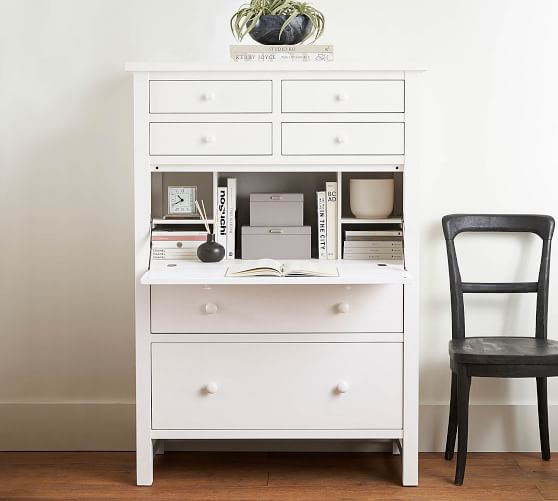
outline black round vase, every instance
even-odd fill
[[[215,234],[207,234],[207,241],[197,247],[197,255],[199,259],[203,262],[218,262],[222,260],[225,255],[225,251],[224,247],[215,241]]]
[[[279,34],[282,27],[289,16],[285,15],[262,15],[259,19],[255,26],[249,32],[250,36],[257,42],[266,45],[293,45],[301,43],[311,30],[312,24],[309,18],[304,15],[298,15],[287,25],[279,38]]]

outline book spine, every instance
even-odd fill
[[[400,259],[404,256],[401,252],[397,252],[389,253],[374,251],[368,251],[364,252],[344,252],[344,258],[348,258],[364,256],[377,256],[383,258],[395,258]]]
[[[231,55],[269,53],[286,53],[290,54],[311,53],[328,53],[333,54],[334,50],[334,45],[300,45],[296,46],[292,45],[230,45],[230,51]]]
[[[255,62],[278,63],[303,62],[333,62],[333,55],[328,53],[310,54],[299,54],[297,55],[283,54],[261,53],[259,54],[241,54],[232,56],[231,58],[233,62]]]
[[[152,242],[152,249],[174,249],[178,250],[182,249],[186,250],[187,249],[196,249],[205,241],[200,240],[198,241],[185,241],[187,242],[179,241],[156,241]]]
[[[227,248],[227,259],[235,259],[235,241],[236,225],[235,221],[236,209],[236,178],[228,178],[227,183]]]
[[[326,204],[326,195],[325,191],[317,192],[317,203],[318,247],[318,255],[319,259],[327,259],[327,227]]]
[[[152,260],[198,260],[196,250],[185,251],[181,251],[168,249],[152,249]]]
[[[206,236],[201,235],[197,236],[170,236],[166,237],[152,236],[152,242],[182,242],[186,243],[191,242],[202,242],[206,241]]]
[[[206,240],[207,232],[203,231],[152,231],[152,240],[157,241],[174,240],[172,241],[183,240],[196,240],[201,239],[205,241]]]
[[[355,236],[378,237],[397,237],[402,238],[404,233],[400,230],[385,230],[363,231],[349,230],[345,233],[349,236]]]
[[[227,191],[227,187],[218,187],[217,197],[218,209],[217,223],[216,234],[216,241],[224,247],[225,251],[225,255],[227,255]]]
[[[402,249],[402,242],[397,242],[381,241],[377,242],[365,241],[344,241],[344,248],[354,248],[377,249],[381,248],[390,249]]]
[[[327,259],[337,259],[338,219],[337,215],[338,209],[337,182],[326,182],[326,202],[327,208],[326,212],[327,242]]]
[[[391,256],[372,254],[353,254],[344,256],[344,259],[351,260],[371,260],[388,261],[401,260],[404,258],[401,256]]]

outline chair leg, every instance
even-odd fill
[[[548,412],[547,389],[547,378],[543,377],[536,378],[537,388],[538,412],[542,460],[550,460],[551,456],[550,449],[549,435]]]
[[[453,460],[457,428],[457,377],[452,371],[450,404],[447,435],[445,454],[445,460]]]
[[[457,378],[457,409],[458,443],[458,452],[454,485],[463,485],[467,453],[469,397],[470,392],[471,378],[467,373],[465,366],[458,369]]]

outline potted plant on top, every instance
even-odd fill
[[[306,2],[291,0],[251,0],[251,2],[240,7],[238,11],[231,17],[231,29],[236,38],[240,41],[248,34],[257,42],[266,45],[292,45],[299,44],[311,39],[311,43],[315,42],[323,33],[325,22],[324,15],[314,7]]]

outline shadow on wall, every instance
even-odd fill
[[[13,149],[12,186],[4,201],[17,216],[10,224],[11,237],[4,247],[9,264],[5,283],[11,287],[3,306],[4,325],[10,333],[4,353],[11,353],[0,364],[5,375],[18,375],[13,384],[2,390],[2,397],[17,399],[24,395],[37,400],[132,400],[134,388],[133,327],[133,283],[132,88],[130,76],[122,72],[114,78],[91,83],[91,93],[59,93],[38,113],[27,109],[30,116],[25,134],[16,131],[7,147]],[[22,367],[32,367],[34,371],[22,371]]]

